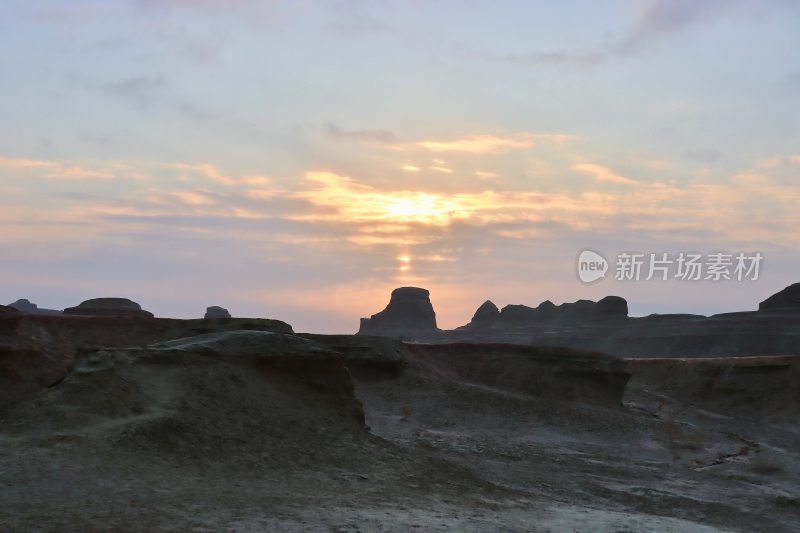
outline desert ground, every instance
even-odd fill
[[[5,402],[0,411],[0,529],[7,531],[591,531],[630,532],[795,531],[800,527],[800,433],[798,429],[799,357],[625,360],[593,352],[503,345],[424,345],[374,337],[298,335],[271,324],[239,330],[235,320],[215,331],[133,347],[77,350],[64,377],[39,390]],[[154,337],[182,335],[173,324]]]

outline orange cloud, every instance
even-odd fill
[[[785,168],[800,168],[800,156],[784,156],[782,157],[777,157],[763,160],[758,163],[758,166],[762,168],[772,169]]]
[[[484,180],[492,179],[500,177],[499,176],[499,175],[495,173],[486,171],[482,171],[478,170],[479,171],[475,171],[475,175],[481,179]]]
[[[636,181],[618,174],[606,166],[595,164],[579,164],[571,166],[571,168],[576,171],[594,176],[597,181],[628,185],[632,185],[636,183]]]
[[[476,154],[494,154],[514,150],[521,150],[530,148],[539,143],[559,144],[574,140],[573,136],[561,134],[552,134],[530,133],[525,132],[507,136],[487,135],[488,134],[474,135],[459,139],[444,141],[422,141],[414,143],[415,146],[434,152],[462,152]]]
[[[36,160],[25,158],[11,158],[0,155],[0,167],[14,169],[29,170],[40,169],[45,171],[44,177],[51,178],[76,179],[76,180],[87,179],[113,179],[115,174],[105,171],[85,168],[80,166],[70,166],[59,162],[53,161]]]
[[[264,176],[247,176],[235,178],[224,174],[213,165],[207,163],[201,164],[173,163],[166,165],[169,168],[188,171],[202,175],[211,180],[226,185],[250,185],[261,186],[271,184],[273,180]]]

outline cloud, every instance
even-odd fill
[[[789,215],[795,202],[800,201],[800,186],[784,187],[761,174],[749,173],[736,175],[727,183],[717,185],[698,183],[684,186],[662,183],[642,183],[619,176],[601,165],[585,165],[583,169],[597,177],[598,187],[572,194],[529,191],[497,191],[489,189],[473,193],[436,193],[404,190],[381,190],[329,172],[316,172],[307,174],[308,189],[294,193],[324,211],[314,211],[301,215],[298,219],[341,225],[349,241],[364,246],[420,245],[451,238],[452,227],[461,225],[489,230],[496,227],[496,234],[508,238],[537,238],[556,242],[567,233],[579,234],[595,232],[653,234],[663,240],[672,230],[675,238],[687,240],[701,228],[720,239],[748,240],[787,239],[796,242],[798,237],[792,235],[792,223],[800,218]],[[624,190],[602,189],[602,182],[622,183],[627,186]],[[777,213],[783,213],[779,223],[775,223]]]
[[[760,10],[778,7],[797,8],[800,4],[794,0],[777,0],[770,2],[758,2],[754,0],[649,0],[641,3],[642,7],[635,25],[621,38],[606,45],[598,45],[596,49],[584,50],[544,50],[516,51],[501,53],[476,50],[462,44],[454,46],[455,52],[472,60],[478,60],[499,64],[517,65],[526,67],[555,66],[592,67],[602,65],[610,60],[641,52],[655,41],[690,30],[696,26],[713,22],[745,6],[751,6]]]
[[[228,12],[232,10],[251,9],[256,9],[263,5],[262,0],[136,0],[136,4],[143,9],[178,10],[187,10],[211,12]]]
[[[491,62],[512,64],[525,66],[556,65],[565,65],[582,67],[599,65],[605,62],[607,58],[605,53],[596,51],[586,51],[582,52],[566,51],[532,51],[521,53],[511,53],[492,55],[485,58]]]
[[[494,180],[477,192],[412,188],[376,187],[330,171],[312,171],[289,188],[277,187],[268,177],[229,174],[210,164],[166,163],[146,166],[105,164],[96,168],[33,159],[0,157],[0,168],[10,173],[35,173],[45,178],[60,177],[82,180],[113,176],[119,168],[120,178],[113,189],[99,193],[87,182],[83,190],[77,186],[58,196],[58,207],[44,218],[91,225],[101,218],[115,217],[123,232],[168,219],[177,232],[189,227],[193,231],[233,231],[245,224],[269,220],[295,229],[281,238],[301,242],[338,238],[364,248],[402,245],[413,246],[453,240],[453,228],[462,227],[507,238],[539,238],[556,242],[567,233],[579,234],[596,232],[653,234],[664,240],[664,232],[674,231],[676,236],[695,234],[699,229],[731,239],[749,239],[786,243],[798,242],[795,227],[800,221],[795,209],[800,200],[800,186],[795,181],[783,182],[760,171],[741,172],[721,184],[698,182],[683,184],[636,181],[599,164],[576,164],[568,168],[595,178],[590,184],[574,192],[496,189]],[[5,203],[21,203],[9,194],[29,195],[28,205],[44,206],[42,194],[29,180],[19,180],[5,190]],[[787,161],[800,164],[792,155]],[[438,253],[432,248],[426,255]],[[472,239],[467,232],[461,237]]]
[[[438,166],[430,166],[429,169],[442,173],[450,174],[454,171],[451,168]]]
[[[320,2],[320,4],[330,10],[332,17],[332,22],[326,26],[334,31],[348,36],[390,32],[394,31],[394,27],[382,19],[372,14],[378,4],[356,0],[339,0],[332,2]]]
[[[494,179],[499,177],[499,175],[495,173],[486,171],[482,171],[478,170],[479,171],[475,171],[475,175],[481,179],[484,180]]]
[[[349,131],[343,130],[335,124],[329,123],[324,126],[324,131],[329,138],[339,141],[349,141],[380,144],[389,149],[400,151],[421,150],[434,153],[445,153],[449,152],[492,155],[515,150],[525,150],[540,144],[561,145],[577,139],[574,135],[551,133],[520,132],[503,135],[493,134],[476,134],[453,139],[404,141],[389,130],[355,130]],[[434,160],[439,166],[443,165],[444,161]],[[416,167],[416,165],[406,165],[410,167]],[[406,170],[414,171],[407,167]]]
[[[763,160],[758,163],[758,166],[762,168],[773,169],[779,169],[800,168],[800,156],[783,156]]]
[[[170,163],[164,166],[169,168],[186,171],[201,175],[215,182],[227,185],[252,185],[259,186],[270,185],[272,182],[271,178],[264,176],[254,175],[239,177],[234,177],[224,174],[218,169],[214,165],[206,163],[202,164],[174,163]]]
[[[452,45],[453,51],[460,56],[469,61],[482,61],[487,63],[516,65],[528,67],[549,66],[565,66],[588,67],[603,64],[607,59],[607,54],[601,50],[588,50],[584,51],[566,50],[535,50],[519,52],[496,52],[477,49],[462,43]]]
[[[189,205],[198,206],[204,206],[213,205],[216,203],[212,195],[209,194],[208,191],[197,190],[195,191],[181,191],[170,193],[182,202]]]
[[[81,180],[86,179],[114,179],[114,174],[106,170],[92,169],[79,166],[65,164],[60,162],[52,161],[37,160],[25,158],[10,158],[0,154],[0,167],[5,168],[21,170],[43,170],[43,176],[47,178],[57,178]]]
[[[399,143],[400,139],[396,135],[389,131],[383,130],[362,130],[344,131],[335,124],[329,123],[324,126],[324,131],[329,138],[339,141],[352,141],[374,143],[378,143],[390,145]]]
[[[615,51],[623,55],[640,51],[655,39],[661,38],[684,31],[696,25],[714,20],[735,9],[745,1],[741,0],[650,0],[645,6],[636,25],[629,34],[614,46]]]
[[[697,161],[703,163],[713,163],[719,161],[722,157],[722,153],[717,150],[713,149],[701,149],[699,150],[690,150],[686,152],[686,157],[692,160]]]
[[[636,184],[636,181],[618,174],[606,166],[595,164],[576,164],[571,167],[572,169],[582,173],[592,175],[597,181],[611,183],[629,185]]]
[[[157,95],[167,87],[167,82],[163,76],[135,76],[120,81],[103,84],[101,88],[102,91],[112,96],[130,101],[140,108],[149,108],[155,100]]]
[[[33,20],[48,22],[76,22],[80,23],[85,22],[94,22],[109,15],[112,10],[110,6],[94,3],[82,3],[76,2],[72,5],[67,5],[56,7],[45,8],[34,12],[32,16]]]
[[[495,154],[513,150],[523,150],[531,148],[538,143],[561,144],[575,139],[572,135],[523,132],[511,135],[503,136],[484,134],[470,136],[458,139],[442,141],[418,141],[412,145],[435,153],[450,152],[462,152],[476,154]]]

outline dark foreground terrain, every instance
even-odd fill
[[[126,325],[118,319],[17,317],[0,319],[4,393],[0,413],[0,530],[6,531],[306,531],[797,531],[800,527],[800,357],[624,360],[591,352],[494,344],[423,345],[372,337],[299,335],[278,321],[135,321]]]

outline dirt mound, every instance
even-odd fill
[[[762,417],[800,421],[800,356],[767,356],[759,357],[685,359],[627,359],[627,368],[633,375],[630,385],[633,389],[640,389],[672,398],[679,398],[683,403],[711,411],[733,416]]]
[[[276,467],[286,467],[301,454],[326,454],[326,441],[364,430],[363,412],[352,391],[352,382],[340,356],[311,341],[290,335],[266,332],[236,331],[188,338],[142,348],[104,350],[78,359],[74,369],[64,381],[29,400],[16,405],[7,412],[3,429],[6,435],[24,435],[28,439],[82,440],[82,448],[115,446],[185,462],[204,461],[223,454],[229,460],[257,455]],[[301,443],[315,443],[306,449]]]
[[[549,347],[534,347],[500,344],[411,344],[407,345],[416,363],[428,368],[451,380],[483,385],[562,401],[583,401],[605,405],[620,405],[629,376],[621,359],[600,353]]]

